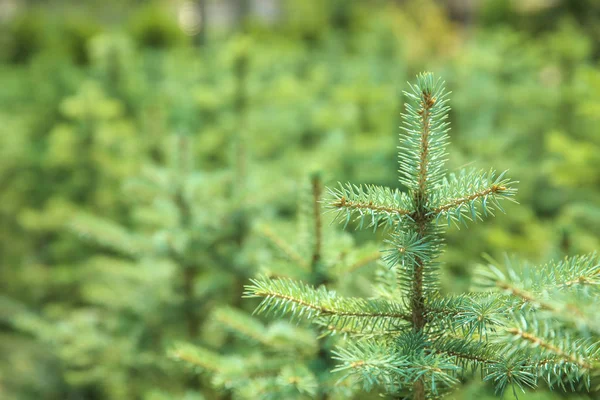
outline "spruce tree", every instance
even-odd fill
[[[311,327],[299,326],[292,322],[278,321],[269,324],[243,310],[229,306],[220,306],[212,312],[212,332],[226,331],[237,339],[220,349],[186,343],[175,344],[170,354],[173,358],[181,361],[204,375],[209,375],[215,388],[238,399],[352,399],[358,390],[351,385],[336,385],[342,374],[330,374],[331,361],[330,352],[333,343],[337,338],[330,340],[319,340],[319,332]],[[292,227],[275,219],[265,220],[255,224],[254,233],[253,252],[266,255],[259,264],[261,273],[270,277],[302,279],[317,285],[326,284],[344,293],[356,292],[367,286],[368,267],[380,258],[381,254],[370,244],[357,246],[349,235],[328,222],[321,212],[321,194],[323,189],[320,174],[314,174],[310,181],[310,189],[303,185],[297,190],[298,208],[296,222]]]
[[[452,389],[468,373],[479,369],[485,381],[491,381],[500,395],[510,386],[514,389],[534,388],[542,380],[550,387],[591,389],[591,373],[597,367],[600,354],[596,321],[588,307],[596,301],[600,263],[596,255],[573,258],[538,269],[524,269],[521,273],[492,266],[479,275],[478,282],[486,291],[443,296],[439,290],[440,256],[444,247],[444,231],[451,225],[466,225],[503,210],[501,202],[514,200],[516,184],[503,173],[468,170],[447,174],[444,166],[448,141],[448,95],[443,82],[427,73],[418,75],[416,83],[405,94],[407,98],[399,149],[400,182],[406,190],[367,185],[346,184],[330,190],[326,204],[345,225],[355,223],[358,228],[384,229],[389,233],[383,258],[387,267],[375,298],[342,297],[322,285],[316,287],[296,280],[264,277],[256,279],[247,287],[246,296],[264,298],[256,311],[290,314],[294,318],[305,317],[330,331],[342,334],[349,340],[333,354],[339,365],[334,369],[361,382],[366,391],[378,385],[395,398],[408,397],[419,400],[440,396]]]
[[[165,140],[164,162],[147,162],[140,173],[124,181],[122,197],[128,199],[130,219],[128,225],[87,212],[79,211],[64,222],[69,230],[96,249],[87,259],[76,266],[77,274],[69,277],[76,288],[69,302],[47,307],[51,310],[43,313],[27,310],[16,315],[13,322],[16,329],[34,335],[61,364],[61,371],[73,391],[88,397],[96,396],[111,399],[134,398],[154,395],[158,398],[168,392],[182,392],[199,393],[203,388],[196,376],[174,376],[174,363],[164,357],[164,348],[174,340],[201,340],[206,317],[217,304],[231,303],[240,298],[243,284],[251,275],[240,255],[239,244],[246,232],[239,228],[240,212],[243,208],[242,199],[233,188],[234,174],[230,171],[203,171],[193,165],[193,141],[188,135],[176,134]]]

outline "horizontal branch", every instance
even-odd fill
[[[223,359],[219,354],[191,344],[181,342],[183,343],[176,343],[173,348],[168,352],[170,357],[184,362],[190,365],[200,368],[200,369],[214,373],[220,372],[222,369]]]
[[[358,186],[349,184],[341,185],[336,189],[328,188],[329,196],[331,198],[326,201],[329,209],[339,212],[336,219],[343,219],[346,226],[353,219],[359,222],[358,228],[362,228],[366,225],[375,229],[380,226],[391,227],[395,225],[404,218],[409,218],[412,212],[412,205],[411,200],[408,195],[396,189],[392,189],[373,185]]]
[[[78,213],[70,219],[67,228],[79,235],[81,239],[91,241],[129,257],[136,258],[143,254],[152,250],[147,244],[146,240],[138,235],[127,231],[124,227],[109,220],[104,219],[85,213]]]
[[[595,296],[600,285],[600,261],[597,255],[593,253],[588,255],[566,258],[558,262],[549,263],[540,267],[524,263],[517,263],[513,266],[513,261],[507,258],[504,268],[496,266],[493,260],[485,267],[478,268],[475,281],[480,288],[500,290],[519,300],[521,304],[516,303],[514,307],[520,307],[525,303],[535,308],[550,312],[556,317],[560,317],[564,320],[573,322],[579,325],[584,322],[589,325],[588,319],[583,311],[578,305],[585,305],[585,299]],[[575,299],[570,295],[574,290],[584,297],[572,304]]]
[[[397,335],[397,334],[402,331],[397,328],[393,329],[389,329],[367,330],[356,327],[354,329],[346,327],[339,328],[334,325],[328,325],[325,320],[324,322],[317,321],[318,324],[321,325],[324,332],[322,336],[341,334],[345,337],[350,336],[363,339],[368,338],[373,338],[393,335]]]
[[[474,221],[482,219],[482,215],[493,215],[495,208],[504,211],[500,204],[501,200],[512,200],[517,191],[512,185],[516,183],[504,177],[505,171],[497,176],[495,171],[484,172],[477,170],[462,170],[457,174],[450,174],[432,195],[429,205],[429,214],[437,221],[445,218],[449,224],[453,222],[458,225],[466,220]]]
[[[450,202],[436,208],[432,211],[435,215],[449,210],[453,208],[458,208],[463,205],[475,200],[481,199],[493,194],[500,194],[507,191],[508,189],[507,187],[499,185],[492,185],[491,187],[484,190],[473,193],[467,196],[455,199],[450,200]]]
[[[527,332],[517,328],[510,328],[506,331],[512,335],[522,339],[530,343],[534,347],[538,347],[543,349],[568,362],[575,364],[581,368],[589,370],[593,368],[592,364],[575,355],[569,353],[553,344],[548,342],[532,333]]]
[[[222,307],[215,309],[212,316],[219,324],[224,326],[229,330],[239,335],[259,343],[268,344],[267,331],[264,325],[252,317],[240,311],[230,307]]]
[[[333,292],[327,291],[323,286],[317,289],[303,283],[287,279],[266,279],[252,280],[252,285],[246,286],[245,297],[260,297],[265,298],[257,308],[256,312],[275,312],[291,314],[292,318],[300,318],[304,317],[333,327],[338,330],[346,328],[350,330],[363,330],[366,325],[374,330],[395,328],[410,321],[410,316],[399,304],[378,299],[374,300],[358,298],[345,298],[339,297]]]
[[[444,354],[466,363],[472,363],[474,368],[481,364],[490,365],[499,362],[500,358],[498,353],[500,349],[496,346],[476,340],[471,340],[466,338],[452,337],[443,337],[431,343],[431,351]]]
[[[364,210],[370,212],[381,212],[389,214],[396,214],[400,216],[406,215],[410,214],[410,210],[401,209],[399,208],[375,204],[371,201],[367,203],[368,202],[353,201],[349,200],[342,196],[339,200],[334,201],[330,203],[333,207],[344,209]]]
[[[311,355],[315,353],[317,348],[316,336],[313,330],[291,324],[278,324],[269,326],[265,326],[254,317],[242,311],[229,307],[220,307],[213,312],[213,319],[230,331],[244,339],[248,339],[252,342],[256,343],[280,352],[294,352],[297,356],[304,355]]]
[[[512,295],[522,300],[523,302],[528,303],[537,308],[539,308],[548,311],[555,312],[559,311],[555,307],[551,305],[536,298],[534,294],[528,292],[522,289],[520,289],[504,281],[496,281],[496,287],[511,294]]]
[[[483,288],[490,288],[497,287],[499,282],[504,282],[508,285],[513,286],[517,285],[522,286],[533,293],[549,293],[556,290],[565,291],[570,289],[575,290],[582,287],[600,287],[600,257],[595,253],[565,258],[557,262],[551,262],[541,266],[517,262],[507,258],[503,267],[497,267],[493,259],[486,268],[479,268],[477,276],[478,284]]]
[[[473,339],[478,341],[489,340],[496,335],[498,329],[507,325],[506,316],[511,308],[511,303],[507,296],[500,296],[496,294],[482,293],[467,293],[456,296],[447,296],[429,301],[426,307],[425,317],[433,332],[440,335],[440,339],[446,342],[450,340],[459,340],[453,344],[460,344],[460,341],[469,342]],[[466,349],[463,354],[470,353]],[[452,334],[456,337],[448,337]],[[476,346],[474,350],[480,350]]]
[[[362,381],[364,390],[369,391],[374,385],[381,385],[388,388],[398,390],[401,381],[399,378],[408,370],[409,362],[408,357],[393,351],[387,346],[381,343],[374,341],[361,341],[354,343],[349,343],[344,347],[339,347],[333,351],[333,358],[339,362],[335,369],[331,372],[340,372],[344,373],[342,380],[352,376],[359,381]]]
[[[310,262],[304,258],[296,251],[285,241],[268,227],[266,226],[261,226],[258,231],[275,247],[280,251],[283,255],[306,271],[310,271]]]

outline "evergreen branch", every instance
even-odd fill
[[[513,390],[513,394],[517,397],[516,390],[518,387],[523,393],[527,387],[534,388],[537,386],[537,377],[532,366],[525,361],[513,357],[491,364],[486,370],[486,374],[483,380],[493,382],[495,386],[495,392],[502,397],[507,387],[511,385]]]
[[[335,371],[361,380],[365,390],[381,384],[390,395],[405,395],[410,389],[413,400],[421,400],[438,395],[458,382],[458,374],[480,369],[485,381],[493,381],[497,392],[502,393],[510,386],[515,390],[535,387],[540,379],[546,379],[550,386],[585,382],[589,389],[590,373],[600,361],[600,344],[593,343],[595,331],[588,326],[577,331],[562,314],[575,313],[578,320],[581,310],[567,302],[590,299],[600,285],[600,263],[595,255],[577,259],[572,259],[537,270],[526,268],[521,273],[510,268],[505,272],[493,266],[482,276],[483,285],[495,292],[440,297],[438,293],[439,256],[442,252],[444,227],[439,222],[445,218],[449,225],[478,220],[501,209],[503,200],[514,201],[516,183],[493,171],[465,170],[446,176],[444,166],[448,141],[448,99],[443,84],[429,73],[419,75],[407,96],[399,154],[400,181],[407,189],[407,193],[385,187],[344,185],[329,192],[328,208],[347,224],[354,219],[358,227],[394,228],[383,257],[389,269],[382,272],[384,282],[378,299],[344,298],[322,286],[317,288],[287,279],[256,279],[246,288],[245,296],[263,298],[255,312],[291,314],[292,319],[304,317],[321,326],[327,335],[340,334],[355,340],[346,347],[337,349],[334,354],[339,363]],[[304,206],[313,205],[312,214],[315,218],[314,240],[306,247],[313,249],[312,272],[323,255],[316,199],[318,191],[313,180],[313,202],[305,201]],[[321,345],[319,356],[321,361],[326,349]],[[556,293],[561,295],[564,304],[556,301]],[[296,381],[291,372],[288,380]]]
[[[548,303],[536,298],[534,294],[518,288],[506,282],[498,281],[496,283],[496,287],[522,300],[523,303],[532,305],[533,307],[548,311],[555,312],[559,311],[554,306]]]
[[[401,355],[390,352],[388,346],[380,344],[374,341],[366,341],[349,344],[346,348],[337,348],[333,353],[333,358],[341,363],[331,372],[343,372],[346,374],[339,380],[344,380],[351,376],[362,382],[365,390],[370,391],[374,386],[381,385],[385,387],[391,392],[399,390],[402,386],[402,383],[398,378],[409,365],[409,361],[407,355]]]
[[[518,301],[513,305],[519,309],[526,305],[549,311],[557,311],[551,304],[543,302],[539,299],[536,298],[535,294],[526,291],[507,281],[506,276],[502,271],[493,265],[490,265],[485,268],[479,268],[476,270],[474,282],[479,289],[490,289],[501,292],[516,299]]]
[[[491,365],[498,362],[501,358],[501,347],[476,340],[443,336],[439,339],[431,342],[432,351],[445,354],[454,359],[465,370],[470,366],[473,372],[480,366]]]
[[[212,375],[217,386],[233,389],[246,386],[250,380],[256,380],[276,374],[289,363],[289,359],[273,357],[265,358],[261,355],[257,353],[246,354],[243,358],[236,356],[224,356],[209,350],[202,347],[183,342],[179,342],[174,344],[168,352],[169,357],[182,362],[192,367],[200,372],[208,372]]]
[[[267,337],[267,330],[260,322],[248,315],[231,307],[220,307],[213,312],[213,318],[231,331],[236,333],[241,336],[250,339],[255,342],[263,344],[268,344]]]
[[[411,304],[413,311],[418,303],[420,324],[424,322],[424,311],[423,306],[425,297],[436,293],[439,288],[439,271],[440,263],[436,261],[443,249],[443,244],[439,228],[426,220],[423,213],[417,212],[416,221],[407,223],[404,230],[395,232],[387,242],[394,247],[385,251],[384,258],[388,265],[394,272],[398,290],[409,296],[416,302]]]
[[[578,350],[582,350],[583,348],[579,346],[572,348],[573,352],[569,352],[553,343],[539,336],[532,332],[528,332],[522,329],[513,327],[506,330],[507,333],[511,335],[516,339],[521,340],[529,346],[533,348],[543,349],[544,353],[549,353],[562,360],[576,365],[583,369],[590,370],[594,367],[590,362],[586,361],[584,357],[580,354],[575,354]],[[569,339],[565,338],[563,339],[566,341]]]
[[[482,171],[474,170],[461,170],[458,175],[450,174],[437,189],[431,197],[430,206],[430,215],[434,216],[437,223],[445,217],[449,226],[453,221],[457,226],[467,220],[473,221],[482,220],[481,215],[493,215],[495,208],[504,211],[500,204],[500,200],[512,200],[517,190],[510,186],[515,183],[504,177],[506,171],[496,177],[496,173],[492,170],[487,174]]]
[[[563,391],[567,391],[567,384],[572,392],[580,389],[582,384],[585,389],[589,391],[591,384],[591,375],[588,370],[582,369],[575,364],[564,362],[564,360],[556,360],[545,358],[531,363],[538,376],[542,378],[548,385],[551,390],[555,386],[560,387]]]
[[[505,273],[493,265],[479,271],[476,275],[476,281],[480,286],[495,289],[507,294],[515,300],[506,303],[512,311],[518,311],[528,307],[545,312],[538,317],[545,316],[556,319],[567,325],[576,327],[581,330],[600,332],[600,326],[593,316],[597,310],[590,311],[584,306],[589,303],[590,293],[585,292],[589,287],[588,283],[581,284],[577,283],[567,286],[562,282],[570,282],[560,271],[562,263],[548,265],[558,266],[557,270],[552,271],[549,267],[538,271],[532,267],[526,267],[517,272],[511,268]],[[540,292],[534,292],[523,289],[519,286],[529,286],[537,287]],[[585,275],[580,275],[585,282],[590,282],[594,275],[593,268],[588,279]],[[576,290],[576,297],[565,292],[569,290]],[[531,280],[539,278],[543,282],[537,285]],[[560,275],[561,279],[555,279]]]
[[[432,73],[417,75],[417,84],[411,87],[413,93],[405,92],[409,100],[406,104],[406,112],[402,115],[405,135],[402,135],[399,156],[400,170],[400,181],[408,187],[415,210],[411,216],[412,223],[407,224],[408,231],[416,233],[414,238],[419,241],[429,237],[433,244],[431,254],[439,253],[440,232],[433,229],[428,214],[428,205],[431,192],[441,181],[445,172],[444,167],[445,148],[448,142],[449,123],[444,121],[448,118],[449,107],[444,104],[448,101],[443,82],[434,82]],[[411,265],[396,269],[401,286],[410,290],[410,304],[413,330],[420,334],[426,326],[425,305],[426,292],[435,292],[439,281],[437,277],[438,264],[429,262],[416,255]],[[413,396],[415,400],[426,400],[425,378],[421,377],[413,382]]]
[[[496,328],[505,325],[505,316],[508,309],[505,302],[497,298],[492,297],[482,298],[483,299],[474,300],[467,306],[462,308],[455,317],[453,322],[460,327],[465,335],[470,336],[476,334],[481,338],[487,339],[488,333],[496,330]]]
[[[571,257],[567,257],[560,261],[548,263],[540,267],[527,264],[518,266],[513,266],[510,260],[506,259],[504,271],[491,263],[486,269],[479,269],[476,282],[482,287],[487,288],[496,286],[511,291],[517,284],[537,294],[542,293],[548,293],[558,290],[593,288],[600,289],[600,258],[595,252],[587,255]],[[526,298],[528,294],[522,295],[517,288],[515,295]]]
[[[425,353],[421,347],[423,342],[418,333],[408,332],[400,337],[393,349],[390,349],[390,343],[371,340],[357,342],[334,351],[334,359],[342,362],[332,371],[337,372],[345,372],[344,379],[352,376],[363,383],[363,388],[368,391],[375,385],[385,386],[387,393],[399,392],[405,386],[413,385],[417,382],[422,382],[431,394],[438,395],[442,391],[458,383],[455,376],[458,368],[446,354]]]
[[[105,247],[115,251],[125,256],[136,257],[145,251],[149,250],[144,244],[142,239],[130,233],[123,227],[110,221],[99,218],[88,214],[78,213],[71,220],[68,224],[68,228],[85,239],[93,241]]]
[[[313,330],[305,328],[288,323],[281,322],[277,322],[268,326],[264,342],[267,347],[277,350],[282,354],[291,353],[295,358],[306,356],[314,356],[318,351],[319,344],[315,333]]]
[[[452,359],[445,354],[425,353],[411,362],[411,368],[409,371],[413,376],[412,380],[416,383],[420,381],[427,385],[428,392],[435,396],[460,382],[456,377],[457,373],[460,368],[454,363]],[[413,392],[417,389],[417,385],[413,385]]]
[[[522,305],[529,305],[535,308],[552,313],[555,317],[559,317],[576,325],[586,325],[591,327],[594,323],[575,305],[568,302],[574,299],[566,295],[570,292],[585,297],[594,296],[594,292],[589,289],[598,289],[600,281],[600,263],[597,255],[594,253],[589,255],[567,258],[557,263],[549,263],[540,268],[528,265],[517,267],[512,266],[510,260],[507,260],[505,271],[491,264],[486,269],[479,269],[476,275],[476,282],[480,287],[501,290],[521,300]]]
[[[281,388],[286,388],[283,390],[280,389],[280,398],[289,398],[289,393],[299,393],[303,395],[307,395],[313,398],[316,396],[319,386],[318,378],[303,364],[297,365],[287,366],[282,369],[276,380],[276,384]]]
[[[386,243],[392,245],[391,249],[385,250],[383,258],[389,268],[398,265],[403,268],[409,268],[412,273],[412,269],[416,264],[418,259],[422,264],[430,264],[439,254],[439,239],[432,236],[425,236],[421,237],[417,232],[405,231],[397,231],[392,234],[389,239],[385,240]]]
[[[538,376],[542,377],[550,386],[557,385],[564,389],[566,384],[570,385],[571,389],[575,390],[575,383],[583,383],[589,390],[591,374],[598,370],[600,357],[600,343],[594,341],[590,338],[584,338],[564,326],[552,318],[540,319],[538,313],[520,314],[514,313],[515,326],[505,329],[497,339],[499,344],[504,344],[504,352],[507,356],[524,360]]]
[[[432,325],[437,326],[440,331],[460,332],[467,337],[471,337],[476,334],[481,339],[487,338],[488,334],[497,330],[497,328],[506,325],[505,315],[511,310],[511,303],[506,297],[491,296],[485,293],[480,294],[476,293],[467,293],[456,296],[449,296],[430,299],[426,304],[426,318]]]
[[[278,312],[282,314],[289,313],[294,318],[300,318],[305,317],[311,320],[321,319],[328,325],[332,325],[339,329],[347,328],[354,329],[382,329],[393,328],[404,324],[411,318],[399,304],[382,300],[370,300],[358,298],[342,298],[322,286],[317,289],[303,283],[287,279],[257,279],[251,281],[252,285],[246,286],[245,297],[260,297],[265,298],[257,308],[255,312]]]
[[[218,354],[203,348],[187,343],[180,342],[175,344],[168,354],[172,358],[179,360],[203,370],[215,373],[222,372],[223,358]]]
[[[561,290],[590,288],[600,289],[600,258],[596,252],[590,254],[565,258],[558,262],[552,262],[545,265],[540,268],[530,267],[522,271],[521,275],[531,282],[532,289],[537,292],[546,291],[550,291],[555,288]]]
[[[448,100],[444,85],[439,79],[435,82],[431,73],[417,75],[417,84],[413,86],[409,83],[411,91],[404,93],[408,100],[405,106],[405,111],[402,115],[403,124],[400,128],[406,132],[401,137],[401,143],[399,147],[399,164],[400,182],[416,193],[428,193],[429,189],[439,184],[444,175],[445,149],[448,143],[449,124],[447,121],[449,108],[446,104]]]
[[[276,234],[267,226],[262,225],[259,229],[259,232],[274,246],[285,256],[290,260],[302,268],[303,270],[308,271],[310,270],[310,263],[305,259],[297,252],[286,242],[279,236]]]
[[[390,342],[368,341],[361,341],[343,348],[338,348],[334,353],[334,359],[343,362],[333,370],[347,372],[343,379],[352,376],[362,381],[365,390],[369,390],[375,385],[383,385],[389,393],[393,393],[409,385],[413,385],[417,382],[423,382],[432,394],[437,395],[440,391],[459,382],[454,375],[459,368],[444,354],[425,353],[422,348],[423,338],[418,332],[408,331],[400,336],[394,341],[395,345],[390,349]]]
[[[321,325],[324,332],[322,336],[332,336],[340,333],[344,337],[351,336],[355,338],[368,339],[393,335],[397,335],[401,330],[397,329],[382,329],[365,331],[364,329],[352,329],[347,327],[339,328],[334,325],[327,324],[327,321],[321,321],[317,318],[316,323],[319,325]]]
[[[335,189],[327,188],[331,198],[328,202],[329,209],[339,211],[335,219],[339,219],[343,214],[346,227],[354,215],[359,224],[358,228],[361,229],[366,225],[371,226],[375,229],[382,225],[388,228],[393,226],[405,218],[410,218],[411,210],[411,202],[409,196],[396,189],[392,189],[373,185],[357,186],[349,184],[343,185],[341,183],[339,189]]]

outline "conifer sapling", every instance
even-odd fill
[[[563,315],[565,308],[536,299],[548,298],[552,288],[565,292],[586,286],[588,298],[599,282],[591,278],[600,272],[598,258],[594,255],[566,260],[549,268],[552,278],[526,291],[505,281],[519,276],[514,271],[505,275],[498,267],[480,275],[487,291],[457,295],[442,295],[439,291],[439,257],[444,247],[443,236],[446,227],[474,222],[493,215],[495,210],[504,211],[500,202],[514,200],[516,182],[494,171],[465,170],[448,174],[444,166],[448,141],[448,94],[442,81],[434,79],[431,73],[417,75],[417,81],[405,94],[408,99],[403,119],[399,150],[400,182],[407,191],[370,185],[345,184],[329,191],[328,205],[346,226],[352,221],[360,228],[387,229],[389,233],[383,259],[387,268],[384,280],[376,297],[367,299],[342,297],[322,286],[316,288],[295,280],[260,278],[247,287],[246,296],[264,298],[256,311],[292,314],[293,318],[306,318],[324,327],[325,331],[343,334],[348,338],[346,345],[337,349],[334,357],[339,363],[336,369],[356,378],[367,391],[375,386],[382,387],[390,395],[401,398],[408,396],[418,400],[436,397],[450,391],[467,372],[480,370],[484,380],[492,382],[499,394],[508,387],[517,388],[535,387],[541,379],[551,386],[590,387],[590,371],[594,369],[598,359],[598,332],[585,334]]]

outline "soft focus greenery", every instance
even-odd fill
[[[398,188],[396,149],[405,82],[427,69],[443,77],[452,93],[450,172],[465,166],[507,169],[519,182],[518,205],[507,205],[507,215],[466,229],[449,229],[441,285],[446,294],[461,292],[470,287],[473,269],[488,255],[498,260],[509,254],[536,263],[600,249],[600,16],[600,4],[592,0],[484,0],[460,7],[457,1],[207,0],[204,29],[181,29],[183,1],[0,1],[0,399],[227,399],[272,394],[266,381],[255,380],[246,394],[229,384],[240,376],[192,370],[176,356],[175,343],[193,343],[218,358],[250,367],[268,367],[271,379],[301,398],[313,398],[323,384],[330,339],[316,346],[315,332],[302,324],[272,326],[272,319],[256,315],[245,325],[258,329],[241,336],[232,322],[245,320],[258,302],[242,298],[243,286],[258,274],[297,276],[294,254],[311,255],[310,239],[297,233],[310,231],[297,216],[311,201],[304,184],[319,171],[324,185],[335,186],[336,181],[363,182]],[[336,225],[326,228],[325,244],[327,265],[364,266],[335,284],[340,292],[369,297],[372,293],[364,278],[375,274],[369,245],[382,237],[368,231],[345,233]],[[493,389],[474,376],[450,398],[493,398]],[[518,398],[555,399],[563,394],[542,389]],[[267,5],[276,6],[272,14],[261,13]],[[322,276],[303,277],[318,285]]]

